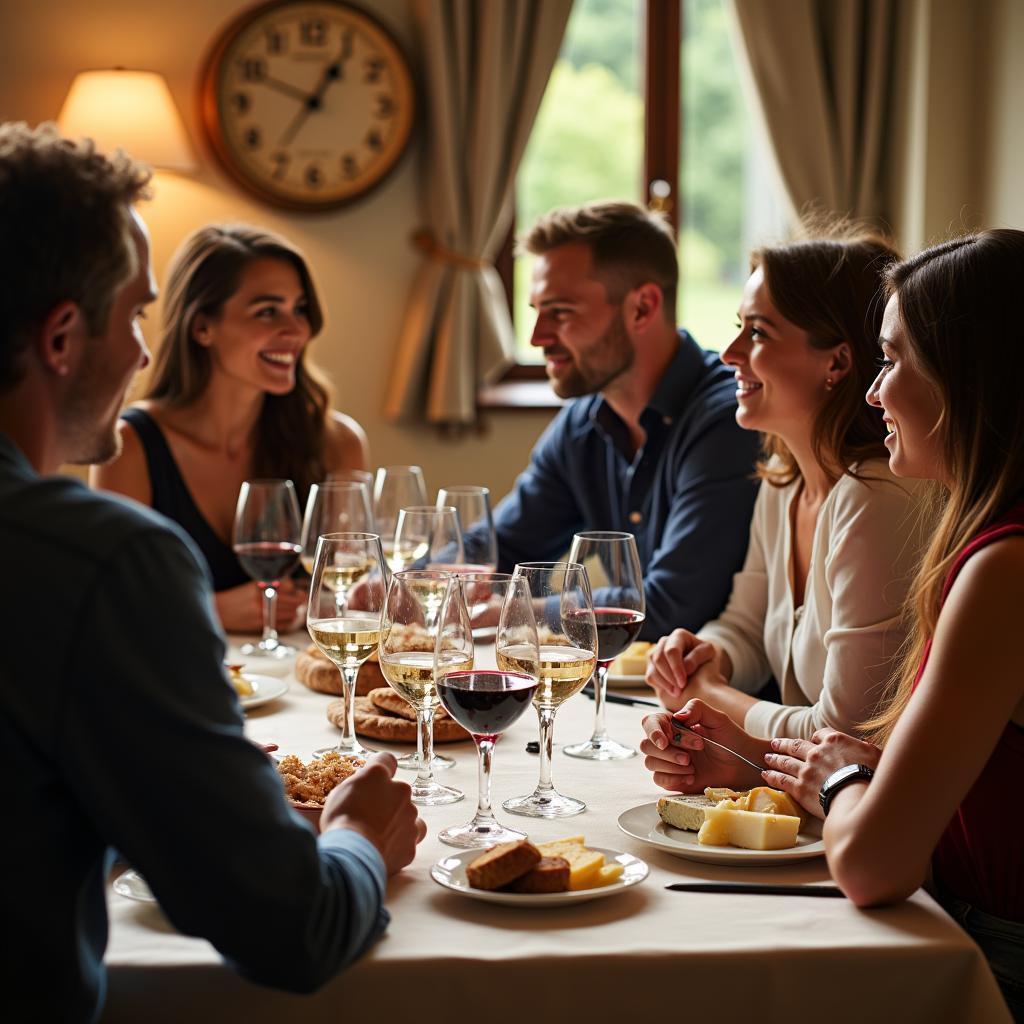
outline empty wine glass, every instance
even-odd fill
[[[374,474],[368,471],[359,469],[339,469],[328,472],[327,477],[328,482],[353,482],[363,484],[366,488],[368,497],[372,499],[374,484]]]
[[[255,581],[263,594],[263,636],[257,644],[245,644],[240,649],[245,656],[281,658],[295,654],[295,648],[280,642],[275,626],[277,590],[281,580],[287,577],[299,561],[301,526],[299,508],[293,483],[289,479],[246,480],[240,489],[233,529],[233,548],[243,568]]]
[[[539,685],[533,699],[540,723],[540,753],[539,780],[535,793],[505,801],[502,806],[511,813],[534,817],[554,818],[575,815],[586,809],[584,801],[557,793],[550,778],[554,720],[560,705],[580,691],[593,674],[598,649],[592,599],[586,571],[578,562],[532,562],[517,564],[513,576],[525,578],[529,587],[537,621],[539,648]],[[522,661],[531,654],[516,645],[497,643],[496,657],[499,668],[510,671],[529,671]]]
[[[519,719],[528,707],[538,686],[538,652],[537,631],[530,594],[525,579],[504,574],[487,574],[481,577],[463,578],[463,588],[485,588],[489,597],[500,609],[497,632],[499,646],[517,651],[518,670],[443,670],[436,683],[441,702],[455,721],[471,734],[478,749],[479,793],[477,810],[472,820],[463,825],[450,827],[438,834],[441,841],[453,846],[467,848],[483,847],[525,838],[525,833],[500,824],[493,815],[490,797],[491,768],[494,747],[501,734]],[[447,616],[442,608],[442,621]],[[452,587],[450,595],[458,592]]]
[[[362,482],[329,480],[312,486],[307,500],[301,535],[301,563],[307,574],[312,575],[318,539],[322,535],[343,532],[372,533],[373,522],[367,488]],[[366,574],[372,564],[355,552],[348,563],[339,556],[325,572],[325,586],[334,587],[337,607],[343,607],[347,599],[349,588]]]
[[[569,556],[570,560],[584,565],[592,582],[597,574],[603,576],[603,585],[594,591],[594,613],[598,639],[598,656],[594,687],[595,707],[595,722],[592,736],[589,740],[562,748],[565,754],[579,758],[597,760],[617,760],[634,757],[638,751],[607,736],[605,720],[607,680],[610,663],[625,651],[638,635],[645,618],[645,600],[641,568],[634,536],[626,532],[590,531],[575,534]]]
[[[387,587],[387,571],[379,538],[375,533],[328,533],[318,539],[310,587],[306,629],[321,652],[338,667],[342,681],[342,696],[345,711],[341,737],[336,747],[318,750],[317,755],[334,748],[338,753],[365,755],[372,753],[357,740],[354,725],[354,706],[356,679],[360,667],[377,647],[381,634],[381,611]],[[354,564],[365,565],[360,593],[360,608],[354,610],[338,603],[337,579],[339,571],[346,571]]]
[[[458,568],[459,573],[474,572],[494,572],[497,567],[498,547],[488,487],[460,485],[441,488],[438,492],[436,507],[455,507],[458,516],[463,544],[465,563]]]
[[[383,551],[393,572],[401,570],[405,566],[394,564],[392,560],[396,530],[400,511],[404,507],[425,505],[427,498],[422,470],[417,466],[385,466],[377,469],[373,491],[373,508],[376,532],[381,536]]]
[[[421,505],[405,507],[400,510],[395,531],[395,540],[391,562],[394,571],[415,568],[429,568],[441,571],[461,571],[465,559],[460,524],[456,510],[450,506],[445,507]]]
[[[472,669],[474,654],[472,631],[461,591],[461,581],[450,574],[431,570],[406,570],[393,574],[382,615],[379,654],[380,671],[394,690],[414,707],[417,718],[417,776],[411,789],[414,803],[428,806],[456,802],[465,796],[460,790],[438,784],[433,778],[433,717],[439,702],[435,680],[445,672]]]

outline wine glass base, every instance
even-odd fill
[[[284,659],[292,657],[297,654],[297,648],[290,645],[278,642],[268,645],[261,641],[260,642],[243,644],[239,649],[242,655],[253,658],[261,658]]]
[[[364,746],[355,739],[349,744],[339,744],[318,749],[313,751],[313,758],[320,758],[329,753],[337,753],[343,756],[355,756],[367,758],[378,752]]]
[[[563,752],[567,755],[575,758],[599,761],[624,760],[636,756],[638,752],[635,748],[624,745],[615,740],[608,737],[592,738],[587,741],[563,747]]]
[[[586,805],[583,801],[563,795],[553,790],[546,793],[535,792],[531,795],[508,799],[502,804],[503,808],[510,813],[522,816],[541,818],[557,818],[573,816],[586,811]]]
[[[420,761],[417,753],[410,753],[398,759],[397,764],[399,768],[404,770],[419,771],[420,767]],[[430,766],[432,771],[447,770],[455,766],[456,762],[455,760],[447,756],[435,753]]]
[[[463,825],[451,827],[439,833],[438,838],[444,843],[451,846],[466,849],[483,848],[502,843],[512,842],[527,838],[525,833],[502,825],[493,819],[475,819]]]
[[[422,784],[413,783],[411,799],[413,803],[420,806],[434,806],[455,803],[464,799],[464,793],[456,788],[444,786],[433,782]]]
[[[143,876],[133,869],[129,869],[118,876],[112,884],[113,891],[121,896],[139,901],[157,903],[156,899]]]

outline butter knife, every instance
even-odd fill
[[[688,726],[676,720],[673,720],[673,728],[683,729],[707,743],[727,752],[752,768],[759,773],[767,769],[765,765],[759,766],[742,755],[723,744],[704,735],[697,732]]]
[[[844,894],[836,885],[755,883],[735,882],[706,882],[676,883],[665,886],[666,890],[689,892],[700,892],[767,895],[781,895],[844,898]]]

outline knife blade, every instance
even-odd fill
[[[702,734],[697,732],[688,726],[674,719],[673,720],[673,727],[685,730],[695,736],[710,744],[723,750],[742,761],[759,773],[767,769],[765,765],[759,766],[742,755],[725,745]]]
[[[676,891],[768,895],[780,895],[845,898],[844,894],[836,885],[813,885],[733,882],[726,881],[718,882],[708,882],[675,883],[665,886],[666,890]]]

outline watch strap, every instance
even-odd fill
[[[850,764],[842,767],[828,776],[822,785],[819,794],[819,802],[826,818],[835,794],[845,786],[855,781],[866,781],[872,779],[875,770],[864,764]]]

